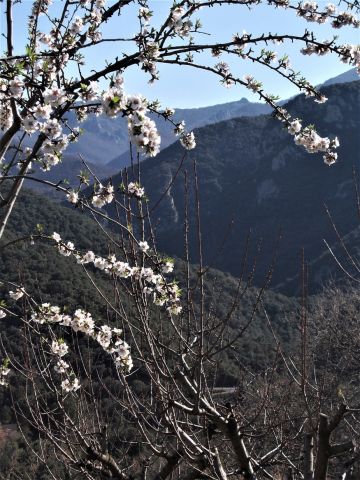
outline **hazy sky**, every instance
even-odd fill
[[[137,67],[130,68],[125,75],[126,91],[130,93],[142,93],[150,99],[159,98],[164,106],[185,107],[197,107],[238,100],[243,97],[256,102],[256,97],[243,87],[238,86],[227,89],[221,85],[214,75],[187,67],[164,66],[160,66],[161,79],[153,85],[147,85],[149,77]],[[332,38],[334,32],[329,24],[321,25],[311,24],[295,16],[293,12],[262,5],[253,7],[250,11],[246,6],[234,5],[200,10],[194,18],[200,18],[203,26],[203,31],[211,33],[211,41],[229,41],[234,33],[245,31],[252,34],[270,33],[282,33],[303,34],[306,28],[315,31],[319,40]],[[273,45],[269,47],[280,54],[287,52],[292,60],[292,67],[303,74],[315,84],[348,70],[349,66],[342,63],[333,55],[308,57],[299,53],[300,45],[295,46],[291,44]],[[266,91],[279,95],[284,99],[298,92],[291,85],[269,70],[238,58],[229,61],[225,56],[221,58],[229,62],[235,74],[241,77],[246,74],[251,74],[264,83]],[[104,37],[130,37],[137,31],[136,7],[132,5],[123,10],[123,14],[112,21],[102,30]],[[87,65],[89,69],[96,69],[105,65],[105,59],[111,59],[125,51],[130,52],[125,45],[113,43],[105,43],[87,51]],[[18,53],[23,52],[26,41],[26,18],[32,5],[32,1],[26,1],[21,4],[15,5],[14,10],[16,40],[15,46]],[[156,26],[164,19],[172,2],[167,0],[152,0],[150,6],[154,12],[152,23]],[[360,43],[359,30],[348,27],[335,31],[342,43]],[[54,1],[50,11],[55,15],[59,8],[63,6],[63,1]],[[219,60],[204,54],[204,62],[213,65]],[[204,34],[200,41],[207,43],[210,37]],[[0,27],[4,29],[4,19],[2,14]],[[6,49],[2,38],[1,51]],[[325,5],[329,2],[317,2],[321,5]],[[0,9],[4,10],[3,2]]]

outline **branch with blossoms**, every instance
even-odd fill
[[[227,436],[225,414],[219,404],[217,412],[211,405],[211,392],[208,385],[208,375],[216,375],[216,363],[221,361],[224,343],[228,341],[228,327],[241,299],[246,293],[248,287],[240,285],[227,318],[218,317],[214,312],[212,291],[209,313],[196,307],[198,276],[193,287],[190,281],[186,297],[182,301],[177,283],[166,280],[173,270],[173,260],[159,256],[143,237],[143,217],[130,214],[132,205],[137,205],[140,210],[145,193],[139,182],[130,182],[121,186],[126,201],[122,207],[127,218],[137,219],[141,227],[125,225],[119,238],[113,237],[113,244],[123,256],[112,254],[105,256],[76,249],[73,243],[62,239],[57,232],[48,237],[38,232],[28,240],[36,243],[46,241],[69,262],[76,261],[117,320],[115,324],[95,321],[90,313],[77,306],[72,313],[48,302],[36,302],[28,294],[25,285],[13,286],[1,315],[10,318],[15,314],[24,327],[19,333],[20,354],[8,347],[3,338],[3,356],[10,359],[1,376],[11,389],[20,381],[24,381],[28,393],[24,402],[14,404],[16,416],[49,441],[69,470],[96,479],[96,472],[107,473],[111,462],[114,478],[130,478],[134,471],[133,462],[127,451],[131,444],[138,442],[150,458],[150,467],[146,461],[140,469],[148,469],[155,480],[158,470],[165,478],[178,468],[192,475],[202,470],[217,471],[224,460],[217,452],[222,437],[217,437],[215,444],[209,447],[205,437],[197,438],[202,419],[211,424],[214,417]],[[104,424],[110,430],[114,444],[119,445],[116,425],[108,420],[110,413],[108,407],[123,421],[137,427],[139,433],[122,442],[115,450],[105,442]],[[112,359],[111,381],[98,375],[96,367],[97,345]],[[109,289],[101,290],[96,281],[96,270],[113,282],[116,294],[113,299],[109,298]],[[133,382],[140,376],[152,390],[150,394],[137,393]],[[106,203],[112,193],[107,186],[101,191],[95,190],[94,197],[99,197]],[[69,191],[68,200],[80,203],[86,200]],[[241,456],[246,455],[247,446],[241,447]],[[250,325],[250,319],[243,333]],[[200,294],[206,296],[202,288]]]
[[[28,388],[36,397],[27,397],[26,407],[16,406],[18,417],[25,417],[33,427],[50,441],[73,471],[91,475],[97,469],[106,473],[110,456],[104,453],[102,439],[103,435],[99,396],[88,389],[96,382],[101,384],[96,389],[102,388],[105,396],[110,396],[113,405],[123,417],[127,415],[138,425],[141,442],[153,454],[152,467],[163,464],[172,455],[178,438],[184,456],[190,461],[190,470],[202,468],[203,463],[193,459],[194,452],[207,452],[208,448],[193,440],[187,429],[192,427],[192,422],[186,427],[181,417],[190,415],[194,407],[189,406],[187,386],[184,392],[176,380],[179,361],[188,371],[192,356],[197,357],[196,320],[189,330],[184,329],[183,320],[175,322],[170,316],[171,334],[167,326],[153,325],[154,318],[149,317],[147,297],[154,294],[155,304],[165,306],[167,311],[173,315],[172,309],[168,309],[167,302],[173,303],[178,292],[170,283],[165,288],[150,268],[133,268],[112,256],[105,258],[97,256],[92,252],[79,253],[71,242],[63,242],[56,232],[49,239],[62,256],[75,258],[79,264],[87,267],[91,265],[118,280],[127,280],[137,312],[136,316],[126,314],[122,303],[116,309],[131,339],[132,349],[135,353],[135,371],[140,369],[146,372],[154,390],[150,399],[136,395],[131,383],[132,363],[128,345],[121,337],[122,332],[119,328],[95,323],[90,313],[77,309],[72,315],[49,303],[37,304],[20,285],[9,292],[10,303],[24,301],[31,315],[18,315],[26,327],[22,334],[27,361],[23,361],[5,347],[4,354],[10,359],[1,371],[6,380],[17,375],[25,379]],[[115,365],[115,377],[121,383],[122,395],[96,376],[96,370],[92,370],[78,340],[79,334],[94,341],[112,357]],[[131,472],[131,465],[120,466],[122,455],[118,454],[112,465],[125,479],[125,471]],[[69,333],[74,334],[73,349],[76,354],[74,367],[71,366],[71,352],[68,341]],[[49,397],[44,395],[43,387],[53,393],[56,408],[49,409]],[[171,443],[166,451],[162,446],[165,427]],[[172,262],[165,260],[162,265],[163,273],[172,272]],[[184,358],[179,357],[174,346],[181,340]],[[218,321],[204,324],[210,333]],[[173,403],[178,413],[168,412],[168,403]],[[74,414],[71,409],[73,395],[78,406]],[[97,415],[91,414],[89,421],[83,413],[92,409]],[[139,245],[143,252],[148,250],[141,241]],[[13,308],[7,307],[6,314],[11,316]],[[195,419],[200,412],[197,406],[194,411]],[[94,452],[101,452],[95,459]],[[135,193],[141,193],[135,185]],[[216,450],[211,455],[216,456]]]
[[[109,62],[105,68],[86,76],[82,74],[82,65],[87,60],[80,52],[106,40],[101,34],[101,27],[126,9],[129,2],[125,0],[115,2],[107,8],[105,0],[65,2],[59,19],[51,17],[51,1],[38,0],[34,2],[29,22],[29,41],[25,54],[14,56],[12,42],[13,31],[12,0],[8,0],[6,9],[7,27],[7,55],[0,59],[2,74],[0,102],[2,106],[0,124],[5,133],[0,141],[0,157],[3,159],[16,134],[21,131],[31,136],[38,135],[33,147],[24,151],[11,165],[20,165],[20,175],[25,175],[32,161],[40,162],[46,170],[57,164],[69,143],[77,139],[78,131],[74,129],[67,134],[63,132],[63,117],[69,109],[76,108],[82,120],[88,113],[103,113],[113,118],[120,115],[128,118],[130,139],[141,154],[156,155],[160,147],[160,140],[155,123],[145,114],[151,103],[142,98],[124,94],[121,76],[116,76],[111,80],[109,89],[99,94],[98,81],[114,73],[125,70],[132,65],[139,65],[155,81],[158,77],[157,65],[163,63],[200,67],[193,59],[193,53],[212,51],[214,55],[233,54],[271,69],[319,101],[325,100],[307,80],[297,77],[289,67],[289,61],[285,56],[276,63],[276,53],[263,48],[259,56],[252,49],[260,43],[291,41],[305,43],[303,54],[318,54],[333,53],[339,55],[341,60],[354,65],[359,65],[359,50],[356,46],[336,44],[332,41],[320,42],[307,30],[303,36],[290,35],[265,35],[255,38],[250,34],[234,35],[233,41],[227,43],[207,44],[196,42],[193,35],[202,36],[200,20],[193,22],[192,17],[203,7],[211,8],[225,4],[237,4],[241,7],[255,7],[259,0],[201,2],[197,3],[182,1],[170,8],[168,16],[159,28],[151,26],[153,12],[148,8],[146,0],[139,2],[138,19],[141,31],[131,39],[110,39],[116,42],[135,44],[135,52]],[[359,23],[349,3],[347,11],[341,11],[331,4],[321,11],[315,2],[305,2],[294,4],[287,0],[268,0],[268,5],[277,8],[289,9],[308,22],[324,23],[331,20],[333,28],[345,26],[359,27]],[[290,126],[290,119],[277,108],[273,96],[265,93],[255,81],[249,82],[234,78],[225,62],[221,62],[214,67],[208,66],[201,67],[219,75],[226,86],[237,84],[250,88],[274,109],[277,117]],[[23,182],[17,178],[1,202],[3,213],[0,231],[1,237]],[[296,136],[307,139],[296,143],[318,146],[307,151],[324,151],[327,164],[336,161],[335,143],[325,142],[311,142],[313,136],[305,129],[304,134]],[[185,148],[195,148],[195,140],[192,133],[185,134],[182,123],[175,127]],[[81,79],[67,78],[67,69],[70,64],[77,65]],[[39,19],[41,15],[46,17],[50,30],[47,34],[39,30]],[[11,164],[5,164],[1,182],[6,179]],[[169,119],[171,110],[165,109],[162,117]],[[181,42],[177,46],[171,45],[174,40]],[[95,106],[88,103],[96,99]]]
[[[232,455],[236,455],[238,466],[255,479],[263,467],[253,451],[250,457],[246,442],[240,442],[236,429],[242,424],[240,420],[229,422],[226,407],[212,399],[212,389],[207,384],[202,371],[200,385],[196,364],[198,341],[195,334],[197,327],[179,322],[172,335],[166,326],[157,329],[143,309],[146,305],[138,294],[136,303],[143,302],[136,317],[128,319],[125,323],[130,332],[135,371],[145,370],[152,391],[145,394],[137,393],[132,382],[132,365],[128,344],[121,338],[122,331],[94,321],[90,313],[77,309],[72,315],[49,303],[37,304],[22,287],[18,286],[8,294],[12,302],[24,301],[31,314],[20,316],[25,325],[21,339],[25,359],[21,359],[6,347],[4,353],[9,359],[1,371],[7,382],[15,381],[14,375],[24,379],[28,392],[24,406],[15,404],[18,418],[23,418],[46,439],[51,443],[71,472],[82,474],[87,478],[97,478],[97,473],[116,478],[129,479],[138,472],[127,452],[128,444],[138,441],[149,460],[140,463],[140,471],[147,471],[151,479],[168,478],[176,469],[191,477],[199,472],[215,475],[222,471],[222,478],[227,478],[228,462]],[[115,369],[111,384],[96,374],[93,355],[78,339],[79,335],[92,340],[114,359]],[[117,417],[137,426],[138,433],[115,450],[108,442],[114,442],[115,425],[108,425],[108,410],[104,411],[101,393]],[[102,270],[104,259],[96,258],[89,252],[79,256],[71,244],[62,242],[55,233],[53,239],[60,253],[68,257],[75,254],[80,264],[94,263]],[[205,331],[212,332],[209,347],[213,353],[216,329],[223,329],[223,323],[215,320],[204,324]],[[109,258],[105,270],[114,270],[117,277],[124,276],[123,267]],[[217,427],[209,438],[201,433],[204,423]],[[106,423],[111,432],[109,439],[104,428]],[[68,340],[70,331],[73,336],[72,349]],[[76,353],[76,358],[72,361],[71,349]],[[181,350],[175,349],[180,340]]]
[[[161,64],[189,67],[217,75],[224,86],[246,88],[272,107],[274,114],[298,143],[310,153],[323,152],[325,163],[334,163],[339,140],[320,137],[313,126],[306,126],[277,104],[277,97],[266,92],[263,85],[250,75],[236,77],[222,55],[269,69],[319,103],[326,100],[308,80],[295,73],[287,56],[278,57],[271,45],[296,41],[304,55],[336,54],[342,62],[359,67],[360,48],[333,40],[319,41],[307,29],[303,35],[235,33],[231,40],[213,43],[194,16],[203,8],[214,8],[233,3],[239,8],[255,8],[260,2],[279,10],[288,9],[308,24],[330,22],[335,29],[345,26],[358,27],[356,2],[341,2],[347,6],[343,12],[330,3],[325,9],[313,2],[292,2],[288,0],[215,0],[195,2],[186,0],[173,4],[158,27],[153,20],[154,14],[145,0],[138,1],[135,19],[139,30],[132,38],[103,38],[101,28],[131,8],[129,0],[65,0],[58,16],[54,16],[50,0],[35,0],[29,20],[27,44],[18,55],[13,46],[13,0],[6,0],[6,53],[0,60],[0,128],[4,132],[0,142],[2,167],[0,235],[1,239],[25,179],[29,178],[61,191],[75,208],[88,210],[108,239],[108,255],[77,249],[71,240],[37,231],[29,241],[48,243],[69,262],[76,262],[106,307],[106,317],[98,321],[79,304],[70,311],[51,302],[36,301],[27,291],[26,285],[14,285],[0,304],[0,319],[12,318],[21,324],[14,350],[4,337],[0,384],[11,390],[22,380],[26,397],[13,405],[18,417],[52,445],[55,455],[71,471],[70,475],[88,479],[104,478],[165,480],[171,478],[194,479],[274,479],[293,468],[302,477],[301,454],[304,448],[300,437],[307,425],[314,425],[312,435],[317,436],[316,421],[321,416],[317,379],[310,386],[312,406],[300,385],[309,386],[292,359],[288,360],[275,337],[275,359],[261,371],[252,371],[239,360],[248,340],[243,338],[256,318],[262,294],[260,290],[249,319],[231,329],[231,324],[249,287],[239,280],[229,312],[217,311],[217,300],[223,292],[206,289],[205,278],[210,272],[203,266],[198,191],[195,191],[200,267],[193,272],[187,259],[181,284],[167,277],[173,275],[174,261],[159,254],[139,175],[129,179],[125,170],[118,200],[115,186],[94,177],[92,194],[81,188],[87,183],[80,174],[79,186],[67,186],[31,177],[32,163],[37,163],[46,171],[60,162],[64,151],[82,132],[68,123],[65,115],[74,110],[80,123],[89,115],[104,115],[115,120],[120,117],[127,119],[129,140],[140,157],[156,156],[162,143],[152,113],[170,122],[186,151],[196,147],[194,134],[172,119],[174,111],[124,89],[123,74],[131,67],[139,67],[153,83],[159,79]],[[95,71],[86,72],[86,52],[107,41],[130,52],[109,59],[105,66]],[[218,384],[226,354],[236,359],[238,385],[230,388],[231,401],[227,402]],[[189,253],[189,218],[184,219],[185,252]],[[100,221],[109,221],[118,228],[116,236],[105,230]],[[198,56],[210,51],[216,60],[202,63]],[[106,212],[106,206],[113,203],[118,216],[112,219]],[[97,359],[104,358],[107,374],[102,373]],[[103,289],[96,280],[99,276],[109,282]],[[133,445],[141,452],[134,461]],[[74,78],[70,68],[77,70],[78,78]],[[23,147],[28,136],[31,144]]]
[[[286,471],[294,465],[301,472],[300,457],[304,424],[314,421],[319,408],[316,384],[312,386],[312,416],[309,420],[309,398],[302,398],[300,371],[291,357],[288,361],[283,351],[262,371],[252,371],[238,362],[238,388],[222,389],[217,387],[217,372],[224,360],[223,352],[246,348],[249,340],[243,337],[256,317],[261,298],[257,299],[252,315],[243,327],[229,328],[248,289],[240,281],[230,310],[224,314],[216,309],[217,300],[224,291],[206,291],[198,280],[205,277],[205,269],[201,269],[191,282],[187,264],[186,295],[179,297],[179,288],[172,281],[166,282],[166,275],[172,274],[173,264],[169,259],[160,259],[142,236],[142,216],[131,215],[131,203],[141,207],[145,192],[139,183],[130,182],[121,186],[126,201],[122,207],[128,217],[140,222],[140,228],[127,227],[120,238],[113,237],[112,242],[122,254],[103,256],[90,251],[82,251],[56,233],[49,236],[38,233],[31,238],[34,243],[45,241],[69,262],[74,261],[86,272],[95,289],[116,317],[106,322],[97,320],[80,306],[69,310],[47,302],[37,302],[28,293],[25,285],[12,285],[0,312],[3,318],[14,316],[24,325],[18,334],[16,348],[8,344],[6,336],[2,340],[4,362],[0,368],[2,386],[13,390],[20,381],[25,383],[26,397],[13,403],[17,419],[39,433],[39,444],[50,443],[58,459],[72,475],[95,480],[104,477],[128,480],[146,475],[152,480],[179,478],[195,479],[201,474],[215,479],[246,478],[262,480]],[[96,270],[114,283],[115,296],[110,298],[110,288],[100,289],[96,281]],[[109,358],[106,376],[99,366],[99,357]],[[104,202],[113,193],[104,186]],[[134,458],[131,449],[135,444],[141,453]],[[289,378],[278,373],[290,368]],[[173,310],[175,297],[182,308]],[[74,192],[67,192],[69,202],[74,199]],[[274,348],[278,351],[282,348],[277,339]],[[349,443],[343,451],[348,453],[352,447]],[[142,389],[137,388],[139,379],[144,383]],[[231,395],[231,400],[224,403],[224,396]],[[85,201],[79,196],[76,203]],[[40,456],[46,466],[46,457]]]

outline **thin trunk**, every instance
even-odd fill
[[[15,205],[17,199],[23,184],[24,180],[23,177],[17,184],[14,191],[11,199],[9,203],[3,208],[6,208],[4,216],[1,218],[0,223],[0,241],[3,235],[9,218]]]
[[[320,414],[318,433],[318,443],[315,469],[314,480],[326,480],[327,476],[328,464],[330,456],[330,447],[329,443],[330,435],[328,418],[325,414]]]
[[[304,480],[314,480],[314,459],[313,455],[314,443],[313,434],[307,432],[304,436],[304,461],[303,466],[304,470],[303,472],[304,476]]]

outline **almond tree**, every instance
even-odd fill
[[[69,142],[76,140],[79,131],[70,127],[65,120],[65,114],[74,109],[80,120],[89,114],[104,114],[111,117],[124,116],[128,119],[130,140],[142,155],[154,156],[159,152],[160,142],[155,123],[147,117],[149,112],[155,112],[171,122],[172,109],[161,109],[158,103],[131,94],[128,86],[125,94],[121,72],[136,64],[149,75],[151,83],[159,79],[158,64],[169,64],[205,70],[216,74],[225,86],[240,85],[251,90],[272,107],[276,116],[288,129],[298,144],[302,145],[310,152],[323,152],[325,162],[330,164],[336,161],[337,139],[320,138],[313,126],[304,126],[276,104],[276,97],[267,93],[260,82],[248,75],[243,78],[235,77],[226,61],[216,61],[206,65],[201,62],[202,52],[210,52],[215,58],[231,56],[257,63],[272,70],[319,103],[327,100],[306,79],[292,69],[287,55],[279,58],[269,45],[285,42],[296,42],[304,55],[336,54],[344,63],[359,66],[359,50],[357,46],[338,43],[336,37],[326,42],[318,41],[312,32],[306,29],[303,35],[268,33],[258,36],[245,33],[241,35],[236,33],[222,43],[205,43],[200,21],[194,19],[201,8],[214,8],[226,4],[238,4],[239,8],[250,8],[262,2],[257,0],[221,1],[183,1],[170,6],[168,15],[159,27],[152,26],[152,12],[145,1],[138,1],[139,32],[130,39],[102,37],[101,28],[109,22],[116,22],[119,15],[126,15],[132,2],[125,0],[112,1],[108,6],[105,0],[63,1],[58,18],[52,12],[51,0],[34,1],[28,23],[28,40],[21,55],[15,55],[13,42],[16,29],[13,12],[14,0],[7,0],[4,18],[6,45],[6,53],[1,59],[1,110],[0,127],[3,133],[0,143],[0,160],[3,164],[1,186],[8,188],[2,192],[0,238],[3,233],[26,174],[33,162],[39,162],[46,170],[58,163]],[[343,10],[330,3],[324,9],[313,2],[293,3],[289,0],[266,0],[267,4],[277,9],[288,9],[308,22],[324,23],[331,22],[335,30],[348,25],[358,28],[359,24],[355,14],[358,8],[357,2],[340,1]],[[119,53],[118,44],[130,45],[133,52],[107,59],[106,67],[96,72],[85,73],[86,52],[106,41]],[[185,133],[183,124],[177,124],[174,128],[184,147],[190,149],[196,145],[193,133]],[[30,134],[32,141],[30,146],[23,148],[24,140]],[[9,175],[16,164],[20,172],[16,177]],[[103,79],[108,88],[100,92],[99,82]],[[74,67],[78,72],[78,78],[73,77]]]
[[[39,445],[28,444],[39,461],[48,466],[49,453],[65,467],[60,476],[48,469],[54,479],[70,472],[70,478],[159,479],[301,478],[325,480],[329,474],[346,479],[356,478],[358,430],[344,420],[358,421],[356,404],[342,396],[339,400],[324,388],[323,357],[309,367],[307,322],[304,309],[301,317],[302,347],[300,357],[286,355],[268,318],[276,355],[261,373],[241,369],[237,388],[224,392],[217,389],[218,370],[227,355],[239,346],[258,311],[267,317],[259,293],[250,320],[235,332],[230,323],[248,287],[240,280],[232,305],[225,316],[216,311],[215,293],[206,289],[207,270],[202,261],[201,225],[197,225],[199,267],[194,281],[188,255],[189,218],[184,225],[185,261],[181,288],[173,277],[174,262],[158,252],[138,167],[132,172],[123,172],[124,181],[119,190],[94,178],[94,191],[90,194],[83,187],[85,179],[70,187],[41,180],[45,184],[62,192],[70,203],[89,212],[101,227],[102,219],[113,225],[117,234],[108,234],[110,255],[78,250],[71,239],[62,239],[61,233],[39,231],[30,238],[40,249],[44,242],[51,243],[58,253],[79,264],[112,313],[113,322],[98,321],[80,307],[70,313],[62,307],[38,301],[34,293],[27,291],[26,285],[4,283],[10,292],[0,310],[0,317],[15,316],[23,325],[19,339],[21,354],[3,338],[4,362],[0,370],[0,383],[15,389],[17,380],[24,383],[25,397],[13,404],[20,426],[25,420],[39,436]],[[158,81],[158,66],[163,63],[205,70],[218,76],[225,86],[241,85],[269,104],[297,144],[311,153],[322,152],[325,164],[336,162],[339,140],[320,137],[314,126],[303,126],[300,118],[293,118],[252,76],[235,77],[226,61],[202,64],[202,53],[209,51],[215,57],[235,56],[272,70],[319,103],[327,100],[318,90],[292,69],[288,57],[278,58],[269,45],[280,42],[296,42],[304,55],[334,54],[347,64],[359,66],[360,47],[338,43],[337,39],[321,42],[307,28],[303,35],[268,33],[258,36],[238,33],[220,43],[211,43],[194,17],[201,8],[214,8],[233,3],[244,9],[257,5],[260,0],[184,1],[173,5],[160,27],[152,27],[152,13],[145,1],[136,2],[139,31],[132,39],[102,37],[100,28],[132,7],[127,0],[107,2],[103,0],[62,1],[59,17],[52,14],[51,1],[35,0],[28,26],[28,42],[22,54],[13,54],[13,0],[6,0],[6,53],[1,60],[1,150],[1,239],[25,178],[37,179],[29,174],[34,161],[47,170],[58,163],[68,144],[79,136],[80,130],[67,124],[66,113],[75,111],[80,122],[88,115],[101,114],[114,118],[122,116],[128,120],[129,138],[139,155],[154,156],[159,152],[161,139],[150,113],[155,113],[171,123],[186,150],[196,147],[194,134],[172,120],[173,110],[131,93],[131,86],[124,85],[123,71],[136,64],[154,81]],[[341,1],[339,9],[331,4],[323,8],[312,2],[293,3],[288,0],[266,0],[269,7],[288,9],[308,22],[332,22],[333,27],[359,26],[357,2]],[[85,73],[86,51],[101,43],[132,45],[133,51],[109,60],[102,70]],[[96,368],[99,356],[106,358],[112,381],[109,385]],[[95,271],[111,280],[115,295],[100,289],[96,282]],[[117,219],[106,214],[106,204],[116,203]],[[200,212],[195,164],[195,209]],[[185,203],[188,208],[188,185],[185,178]],[[349,456],[345,461],[333,462],[340,454]],[[146,386],[139,390],[136,381],[141,378]],[[79,78],[72,77],[75,64]],[[45,23],[47,31],[39,29]]]

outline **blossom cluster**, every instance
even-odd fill
[[[148,108],[148,102],[144,97],[133,95],[128,96],[124,93],[123,86],[123,79],[121,75],[117,75],[113,81],[113,86],[102,94],[102,107],[105,114],[113,118],[117,117],[120,114],[128,118],[128,128],[130,140],[133,142],[139,152],[152,156],[156,156],[160,149],[161,138],[157,130],[155,123],[147,116]]]
[[[104,186],[101,184],[99,184],[92,198],[92,205],[98,208],[102,208],[103,206],[112,202],[114,198],[114,187],[109,183],[108,185]]]
[[[323,157],[325,162],[330,165],[336,161],[337,155],[333,150],[339,146],[339,142],[337,138],[331,140],[328,138],[319,136],[314,127],[307,127],[303,129],[300,119],[292,119],[290,115],[285,108],[278,107],[273,103],[275,110],[275,117],[285,124],[286,124],[288,133],[294,136],[295,143],[302,146],[310,153],[325,152]],[[300,89],[304,90],[306,96],[313,96],[316,94],[315,102],[319,103],[323,103],[327,101],[327,98],[313,89],[307,81],[303,81]],[[247,74],[244,78],[247,88],[255,92],[262,93],[262,83],[258,81],[253,77]]]
[[[342,62],[346,64],[354,65],[360,74],[360,46],[358,45],[345,44],[338,48],[338,54]],[[324,40],[320,45],[312,44],[307,44],[307,46],[301,49],[301,53],[305,55],[311,55],[316,54],[321,56],[326,54],[326,53],[330,52],[330,48],[331,42]]]
[[[51,167],[56,165],[60,162],[63,151],[68,147],[69,143],[75,140],[74,133],[64,134],[62,123],[55,118],[50,118],[53,113],[55,108],[63,104],[68,99],[63,89],[55,87],[44,90],[44,103],[39,103],[33,108],[28,110],[27,114],[22,120],[22,126],[25,132],[31,135],[37,132],[44,135],[45,139],[39,152],[36,159],[41,162],[43,171],[48,171]],[[26,153],[31,154],[31,150],[29,147]]]
[[[341,60],[343,63],[347,63],[355,65],[357,69],[357,71],[360,75],[360,45],[356,45],[346,44],[341,47],[340,52]]]
[[[183,147],[187,150],[191,150],[195,148],[196,147],[196,143],[194,134],[193,132],[189,132],[191,133],[183,134],[180,138],[180,142]]]
[[[102,35],[98,28],[102,21],[102,16],[106,1],[104,0],[96,0],[94,3],[89,0],[80,0],[79,5],[83,10],[83,16],[72,15],[68,24],[64,23],[58,28],[54,28],[47,34],[38,31],[38,41],[45,44],[50,51],[57,51],[70,49],[76,44],[76,40],[80,35],[95,43],[101,40]],[[30,35],[36,26],[36,19],[40,7],[40,13],[47,14],[50,5],[53,0],[35,0],[29,22],[29,27]],[[81,12],[78,8],[76,12]]]
[[[184,37],[188,37],[193,27],[193,22],[189,19],[184,19],[185,11],[184,7],[178,6],[172,10],[169,24],[179,36]]]
[[[10,372],[10,370],[8,367],[9,362],[8,359],[5,359],[0,367],[0,386],[6,386],[8,385],[7,378]]]
[[[332,19],[332,28],[340,28],[344,26],[350,26],[359,27],[359,21],[356,16],[352,13],[348,11],[342,11],[338,12],[336,6],[332,3],[327,4],[324,10],[320,11],[318,4],[314,1],[309,1],[307,0],[300,3],[297,11],[297,15],[303,18],[307,21],[322,24],[326,22],[330,19]]]
[[[337,159],[337,152],[331,151],[339,146],[339,142],[337,137],[331,140],[327,137],[320,137],[314,128],[306,127],[297,135],[295,135],[295,142],[296,144],[304,146],[308,153],[326,152],[323,156],[324,162],[328,165],[335,163]]]
[[[155,122],[140,111],[135,111],[132,115],[129,116],[128,125],[128,130],[130,139],[140,152],[152,156],[156,156],[159,152],[161,139],[158,133]]]
[[[169,259],[164,259],[159,266],[157,272],[153,269],[149,267],[132,266],[128,263],[117,259],[114,255],[110,255],[106,258],[95,255],[94,251],[89,251],[84,254],[76,251],[72,242],[63,242],[59,234],[54,231],[52,238],[55,242],[59,252],[64,256],[74,256],[79,264],[91,264],[97,269],[121,279],[133,279],[139,282],[139,284],[144,294],[151,297],[155,305],[164,306],[169,313],[173,315],[178,315],[182,309],[180,302],[180,290],[178,286],[175,282],[167,282],[163,275],[173,272],[173,262]],[[139,241],[139,251],[143,253],[147,253],[149,249],[149,244],[145,241]]]
[[[129,345],[121,338],[122,330],[117,328],[112,328],[106,325],[97,326],[90,313],[79,309],[76,310],[73,315],[63,314],[59,306],[53,306],[48,303],[43,303],[38,309],[32,313],[30,320],[34,323],[52,325],[57,324],[62,326],[71,328],[74,332],[81,332],[93,339],[108,353],[112,355],[115,365],[127,372],[131,371],[133,364]],[[61,384],[63,390],[67,392],[74,391],[81,387],[78,379],[70,369],[70,365],[63,359],[69,352],[69,348],[66,342],[61,338],[59,339],[54,339],[51,344],[51,351],[57,360],[53,369],[64,377]]]
[[[129,194],[134,197],[139,199],[143,198],[145,194],[145,190],[144,189],[139,183],[135,182],[129,182],[127,189],[128,194]]]
[[[60,162],[63,153],[70,143],[77,140],[80,133],[79,127],[72,129],[66,125],[70,132],[64,134],[64,124],[58,117],[58,109],[69,109],[77,101],[76,110],[78,115],[84,119],[88,112],[94,112],[98,115],[102,113],[112,118],[123,116],[127,117],[129,137],[139,153],[150,156],[155,156],[160,150],[161,139],[154,121],[150,118],[147,99],[139,95],[128,95],[124,92],[122,75],[118,74],[111,80],[110,87],[100,94],[98,82],[94,81],[80,84],[78,91],[71,94],[66,88],[59,86],[56,80],[56,65],[53,58],[42,57],[31,65],[32,75],[36,74],[45,76],[44,66],[46,63],[46,82],[47,86],[42,92],[35,105],[28,104],[21,114],[21,121],[22,129],[29,135],[42,134],[44,139],[40,149],[36,154],[36,160],[41,163],[42,169],[46,171]],[[13,112],[10,101],[11,98],[23,105],[31,89],[28,82],[28,77],[25,73],[21,76],[16,74],[11,80],[0,80],[0,129],[7,130],[13,123]],[[28,156],[32,154],[32,149],[28,147],[23,151]],[[96,101],[96,106],[92,105],[87,108],[88,101]],[[76,204],[76,195],[68,199]],[[64,58],[61,66],[65,67],[68,58]],[[24,71],[30,74],[30,64]],[[80,20],[76,20],[75,25],[80,26]],[[185,145],[192,145],[185,141]],[[101,198],[98,203],[103,203]],[[79,103],[80,99],[84,104]]]
[[[338,148],[340,144],[337,137],[330,139],[327,137],[322,137],[317,133],[315,128],[311,125],[303,128],[300,119],[293,119],[286,109],[281,107],[277,107],[276,116],[279,120],[285,124],[289,133],[293,136],[295,144],[303,146],[308,153],[313,153],[324,152],[323,158],[325,163],[328,165],[335,163],[337,159],[337,154],[334,150]],[[318,100],[319,103],[326,101],[326,97],[321,96]]]
[[[337,153],[331,150],[335,149],[340,145],[337,137],[331,140],[327,137],[321,137],[313,127],[309,127],[302,128],[302,124],[298,118],[289,122],[288,127],[288,132],[292,135],[294,135],[295,144],[304,146],[308,153],[325,152],[323,156],[324,162],[328,165],[335,163],[337,159]]]
[[[92,195],[91,200],[92,205],[97,208],[101,208],[110,203],[114,200],[115,196],[113,184],[109,183],[105,185],[98,183],[95,188],[94,194]],[[132,197],[136,198],[140,200],[145,197],[145,191],[143,187],[137,182],[129,182],[127,188],[122,184],[120,188],[122,192]],[[78,190],[69,189],[66,195],[68,201],[73,204],[77,204],[80,200],[80,194]]]

